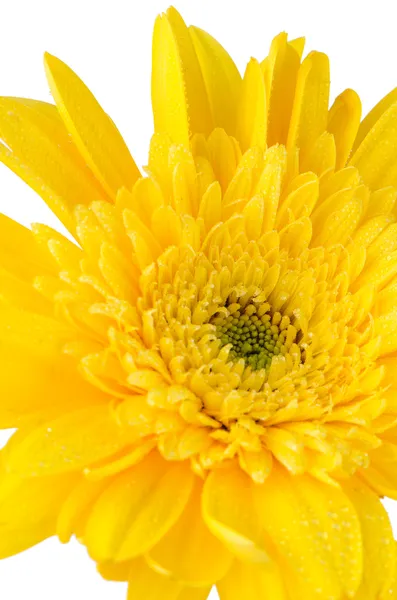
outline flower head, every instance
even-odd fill
[[[396,562],[392,530],[379,497],[397,498],[397,413],[395,371],[397,364],[397,92],[390,92],[361,123],[361,102],[353,90],[343,92],[329,109],[329,65],[326,55],[313,51],[302,60],[304,42],[277,35],[264,62],[250,60],[243,79],[226,51],[207,32],[187,26],[173,8],[154,24],[152,94],[155,129],[144,177],[140,173],[115,126],[80,79],[63,62],[47,54],[44,64],[56,106],[17,98],[0,98],[0,159],[37,191],[69,230],[74,242],[42,224],[27,230],[2,215],[0,244],[1,286],[0,331],[0,426],[18,428],[0,455],[0,557],[12,555],[56,533],[63,543],[75,535],[83,542],[105,578],[130,581],[129,599],[165,597],[170,600],[204,600],[215,583],[223,600],[271,598],[275,600],[378,600],[392,597]]]

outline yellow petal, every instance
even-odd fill
[[[303,444],[299,437],[283,428],[274,427],[270,427],[267,432],[266,439],[266,444],[278,461],[282,464],[292,473],[297,474],[302,473],[305,469],[303,448]]]
[[[280,556],[294,575],[297,597],[302,598],[340,600],[341,589],[336,572],[326,551],[326,546],[319,536],[319,532],[315,520],[310,517],[304,502],[299,498],[294,483],[294,477],[290,476],[280,467],[273,469],[272,473],[263,485],[255,486],[254,491],[256,510],[260,517],[259,521],[270,536]]]
[[[241,96],[238,113],[237,130],[237,138],[239,141],[243,152],[253,146],[258,146],[265,147],[266,143],[267,125],[267,105],[265,85],[261,68],[256,59],[251,59],[247,66],[242,86]]]
[[[127,600],[160,600],[180,600],[180,595],[183,589],[181,584],[173,580],[158,574],[148,567],[143,559],[137,559],[132,562],[129,577],[129,583]]]
[[[307,217],[302,217],[301,219],[294,221],[289,225],[280,231],[280,247],[286,249],[290,257],[299,257],[303,251],[306,250],[311,240],[312,234],[312,227],[310,219]]]
[[[181,591],[179,596],[178,596],[177,600],[207,600],[211,590],[210,588],[186,588]]]
[[[245,218],[245,222],[248,239],[253,240],[257,240],[262,233],[264,214],[265,203],[262,195],[258,194],[251,199],[246,205],[243,210],[243,214]]]
[[[380,347],[380,353],[381,355],[394,353],[397,349],[397,311],[396,307],[394,307],[388,314],[383,314],[375,319],[374,324],[374,334],[380,337],[381,342]]]
[[[296,38],[290,41],[289,43],[291,47],[295,49],[298,54],[300,59],[302,58],[303,53],[305,45],[305,38],[303,37],[299,37],[301,38]]]
[[[92,557],[101,562],[113,559],[119,562],[139,556],[155,545],[176,521],[183,510],[189,496],[193,481],[192,473],[185,463],[168,463],[161,458],[157,452],[153,452],[140,463],[117,477],[98,499],[91,512],[84,535],[84,540]],[[117,505],[117,512],[113,509]],[[178,494],[174,495],[177,488]]]
[[[221,127],[230,135],[235,135],[237,109],[238,101],[240,96],[242,80],[238,69],[229,55],[217,40],[216,40],[206,32],[196,27],[188,27],[200,65],[211,109],[214,127]]]
[[[328,122],[328,131],[334,135],[336,145],[337,157],[336,167],[341,168],[345,165],[350,155],[357,132],[360,124],[361,114],[361,101],[355,90],[347,89],[335,99],[334,103],[330,110]]]
[[[126,230],[126,231],[132,242],[140,262],[142,259],[139,254],[138,249],[139,247],[138,242],[144,244],[148,254],[147,258],[151,262],[160,255],[162,250],[160,245],[151,231],[139,218],[134,212],[126,208],[123,213],[123,218]]]
[[[369,132],[386,111],[390,108],[390,106],[397,102],[397,88],[395,88],[390,92],[376,104],[372,110],[368,113],[361,123],[354,143],[353,150],[355,152]]]
[[[133,567],[133,561],[129,561],[118,563],[110,562],[100,563],[96,566],[98,571],[104,579],[108,581],[123,582],[128,582],[130,577],[130,573]]]
[[[395,570],[393,582],[391,587],[389,591],[386,593],[385,598],[387,598],[390,600],[396,600],[397,598],[397,563],[395,566]],[[395,556],[397,556],[397,549],[395,549]]]
[[[119,426],[114,417],[109,406],[94,406],[68,413],[34,429],[18,442],[5,449],[5,462],[8,470],[25,475],[47,475],[77,470],[118,452],[132,441],[133,434],[130,429]]]
[[[149,153],[148,170],[155,180],[161,187],[162,194],[167,202],[171,194],[171,175],[168,162],[171,149],[174,143],[169,134],[165,133],[157,133],[155,132],[150,141]]]
[[[313,229],[313,237],[312,246],[322,246],[326,247],[330,245],[341,244],[345,244],[350,238],[355,231],[360,221],[363,211],[363,202],[360,196],[360,188],[358,188],[356,195],[346,202],[344,205],[330,213],[320,226]]]
[[[364,183],[374,190],[391,185],[395,186],[397,183],[397,168],[395,158],[397,147],[397,102],[388,108],[370,130],[352,157],[349,164],[356,167],[359,171],[364,181]]]
[[[122,214],[124,209],[131,209],[146,225],[150,225],[152,213],[158,208],[164,204],[161,188],[153,178],[139,178],[134,186],[131,194],[128,190],[122,189],[119,192],[116,201],[116,206]]]
[[[0,297],[11,306],[36,313],[51,315],[53,308],[46,298],[32,287],[32,285],[21,280],[13,274],[0,266]]]
[[[40,543],[53,535],[55,526],[52,519],[48,521],[44,521],[34,528],[14,529],[10,529],[6,527],[0,529],[0,559],[8,558],[24,551]]]
[[[394,187],[390,186],[376,191],[371,194],[368,206],[365,215],[366,219],[380,215],[389,215],[393,214],[397,198],[397,191]]]
[[[269,108],[268,115],[268,145],[271,146],[277,143],[286,144],[289,126],[295,93],[295,89],[300,62],[300,58],[299,54],[291,44],[287,40],[287,35],[281,32],[272,42],[264,73],[267,86]]]
[[[217,589],[221,600],[258,600],[263,598],[263,600],[288,600],[289,596],[287,594],[283,580],[283,575],[280,569],[276,563],[272,561],[264,565],[258,566],[236,561],[225,578],[220,581],[217,585]]]
[[[48,82],[59,112],[76,146],[86,162],[111,198],[115,199],[116,193],[123,186],[131,189],[134,183],[139,178],[139,171],[129,152],[124,140],[113,122],[103,110],[91,92],[78,76],[64,62],[46,52],[45,57],[45,66]]]
[[[219,182],[215,182],[211,183],[202,197],[198,216],[203,218],[207,232],[210,231],[212,227],[221,221],[222,211],[222,194]]]
[[[265,232],[273,229],[275,223],[280,197],[281,187],[285,173],[287,156],[284,146],[279,145],[268,149],[265,154],[266,165],[261,174],[255,188],[255,193],[262,194],[265,202],[264,209],[264,215],[262,229]]]
[[[166,469],[166,465],[155,451],[139,464],[121,474],[111,482],[96,499],[91,511],[84,532],[84,541],[90,554],[95,560],[101,562],[114,559],[117,552],[136,515],[143,507],[151,491],[156,485],[157,480],[162,476]],[[117,512],[113,509],[117,505]]]
[[[312,143],[311,147],[306,153],[302,155],[300,162],[300,170],[303,172],[312,171],[320,177],[324,177],[328,173],[334,171],[336,166],[336,159],[337,151],[334,136],[327,132],[323,132],[316,141]]]
[[[17,426],[20,418],[33,415],[37,412],[48,410],[51,419],[52,411],[71,410],[93,404],[100,404],[106,399],[101,392],[84,381],[78,372],[75,360],[62,352],[63,346],[73,338],[73,331],[66,326],[49,317],[30,313],[3,305],[0,309],[0,384],[2,392],[1,407],[10,411],[13,421],[8,426]]]
[[[59,116],[51,111],[38,108],[34,105],[23,103],[11,98],[1,98],[0,103],[0,138],[3,142],[0,146],[0,159],[44,199],[50,208],[73,234],[74,228],[72,209],[77,204],[87,204],[102,197],[101,189],[71,145],[65,128],[59,126]]]
[[[361,582],[363,566],[363,553],[360,523],[354,507],[348,498],[339,487],[324,484],[307,476],[295,478],[294,483],[298,493],[310,508],[310,513],[317,521],[317,529],[323,533],[326,540],[331,561],[335,567],[339,577],[341,585],[349,597],[353,597]]]
[[[204,486],[203,499],[203,517],[208,527],[234,554],[243,559],[252,562],[264,563],[269,560],[267,542],[264,531],[258,524],[258,517],[255,509],[253,495],[253,484],[249,477],[236,466],[214,471],[208,477]]]
[[[184,462],[172,465],[160,479],[156,482],[156,486],[151,491],[140,511],[133,519],[132,526],[125,536],[117,556],[117,560],[125,560],[145,552],[160,540],[176,521],[182,512],[187,502],[193,486],[193,476],[189,464]],[[179,491],[175,498],[175,490]]]
[[[180,242],[182,231],[182,223],[180,218],[170,206],[158,208],[154,213],[152,219],[152,231],[154,236],[163,249],[165,249],[169,246],[178,246]]]
[[[191,497],[185,509],[177,523],[173,526],[158,544],[150,550],[147,559],[150,565],[157,571],[170,576],[187,585],[198,586],[210,585],[222,578],[231,566],[232,556],[214,535],[209,530],[203,520],[201,512],[201,506],[202,484],[197,480]]]
[[[343,484],[343,488],[353,504],[360,519],[364,549],[363,581],[355,597],[358,600],[377,600],[381,598],[388,598],[387,593],[393,581],[395,566],[395,547],[392,530],[388,515],[379,498],[368,488],[357,480],[347,482]]]
[[[224,193],[234,176],[236,170],[237,162],[232,139],[228,136],[224,130],[217,128],[211,134],[208,140],[208,147],[212,165],[216,178],[219,182]]]
[[[74,533],[80,537],[85,525],[85,518],[98,497],[109,484],[108,480],[94,482],[84,479],[76,484],[72,491],[67,497],[59,513],[56,526],[56,534],[62,543],[68,543]]]
[[[21,479],[11,474],[6,473],[0,468],[0,558],[4,558],[22,551],[55,534],[56,518],[65,497],[76,482],[75,476],[69,476]]]
[[[377,295],[373,309],[373,313],[376,317],[390,313],[394,310],[397,305],[397,282],[393,282],[380,291]],[[393,384],[393,379],[389,382]]]
[[[305,173],[296,178],[296,184],[289,187],[287,191],[288,195],[283,199],[277,212],[276,221],[279,228],[287,224],[287,216],[290,210],[297,219],[302,216],[309,216],[312,212],[318,200],[319,194],[319,181],[315,174],[311,173]]]
[[[312,52],[304,60],[299,70],[296,87],[296,91],[287,144],[289,148],[298,147],[304,155],[311,145],[327,129],[330,76],[329,71],[329,61],[327,56],[318,52]]]
[[[0,214],[0,264],[11,273],[20,279],[32,283],[37,274],[46,274],[55,272],[55,265],[53,260],[46,248],[40,247],[31,231],[3,214]]]
[[[395,466],[397,457],[397,449],[395,445],[387,442],[382,444],[379,448],[373,450],[370,455],[371,462],[369,467],[361,472],[364,479],[369,485],[380,496],[387,496],[397,500],[397,475]],[[395,394],[394,390],[393,395]]]
[[[211,111],[199,62],[188,30],[182,18],[174,8],[170,8],[165,15],[160,15],[156,20],[153,34],[152,101],[155,129],[156,133],[167,133],[174,142],[188,145],[190,133],[203,133],[208,136],[213,127]]]
[[[354,282],[353,291],[357,290],[361,287],[368,284],[378,288],[385,286],[388,282],[394,278],[397,272],[397,251],[395,251],[390,254],[379,258],[367,267]],[[388,344],[388,341],[384,339],[384,343]]]

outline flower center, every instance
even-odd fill
[[[242,357],[253,370],[257,370],[270,367],[273,357],[287,352],[296,339],[297,331],[291,324],[288,316],[282,316],[280,312],[271,313],[270,303],[263,303],[257,306],[252,302],[243,307],[238,303],[234,303],[225,307],[227,309],[226,313],[219,312],[211,319],[211,323],[216,326],[216,332],[222,346],[231,345],[230,358],[237,360]]]

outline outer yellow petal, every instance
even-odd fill
[[[265,147],[266,143],[267,125],[267,102],[265,85],[261,67],[256,59],[251,59],[247,66],[243,81],[242,90],[238,114],[237,131],[237,137],[243,151],[253,146],[257,146]]]
[[[277,213],[280,197],[281,188],[285,172],[287,157],[284,145],[279,145],[268,149],[265,155],[266,162],[255,188],[255,193],[261,194],[264,199],[264,215],[262,228],[262,232],[268,231],[273,229]]]
[[[38,525],[36,527],[19,529],[4,527],[0,529],[0,559],[8,558],[14,555],[24,551],[38,544],[52,536],[54,533],[54,524],[52,519],[47,521],[43,521]]]
[[[113,559],[121,562],[138,556],[154,546],[178,519],[189,497],[193,482],[193,474],[186,463],[168,463],[161,458],[157,452],[153,452],[139,464],[117,477],[98,499],[90,515],[84,536],[84,540],[92,557],[101,562]],[[117,512],[113,509],[117,505]]]
[[[283,194],[284,198],[281,200],[281,204],[277,212],[277,227],[282,230],[282,225],[287,225],[287,217],[289,210],[293,211],[295,217],[307,216],[311,214],[318,200],[319,194],[319,183],[318,179],[314,173],[305,173],[298,176],[291,184]]]
[[[256,509],[260,517],[260,523],[270,536],[281,558],[294,575],[292,587],[296,589],[297,597],[301,598],[339,600],[341,595],[341,589],[335,569],[327,553],[326,546],[320,537],[316,519],[311,516],[304,502],[298,497],[294,482],[294,477],[289,476],[282,468],[274,468],[272,473],[263,485],[255,486],[254,491]],[[291,581],[286,581],[286,585],[291,585]]]
[[[123,566],[113,565],[105,567],[105,576],[110,575],[113,580],[121,580],[128,568],[129,586],[128,600],[157,600],[161,599],[170,600],[206,600],[210,592],[210,588],[197,588],[183,587],[179,582],[157,573],[150,569],[142,559],[136,559],[128,563],[119,563]],[[99,572],[103,573],[101,567]]]
[[[118,426],[109,406],[94,406],[74,411],[67,414],[34,429],[15,444],[7,445],[5,451],[5,462],[8,470],[25,476],[47,475],[65,472],[75,471],[114,454],[121,450],[131,442],[134,434],[131,428]]]
[[[232,556],[221,543],[208,529],[202,518],[201,507],[202,484],[197,481],[193,493],[179,521],[173,526],[159,543],[150,550],[147,558],[150,566],[161,573],[169,575],[187,585],[202,586],[210,585],[222,578],[231,566]]]
[[[355,509],[349,499],[339,487],[324,484],[308,476],[295,478],[293,483],[298,493],[310,508],[311,515],[318,520],[318,530],[322,532],[326,538],[331,560],[339,576],[341,585],[349,597],[353,597],[361,582],[363,566],[363,555],[361,531],[360,523]]]
[[[9,411],[10,422],[2,425],[10,427],[18,425],[21,417],[33,416],[47,410],[50,418],[59,411],[68,411],[93,404],[101,404],[106,399],[101,392],[84,381],[78,372],[75,360],[62,352],[63,345],[72,338],[73,332],[67,327],[51,318],[3,306],[0,310],[0,384],[2,392],[1,409]]]
[[[101,563],[97,565],[97,570],[105,580],[111,581],[122,582],[128,582],[130,577],[130,572],[134,565],[133,561],[128,561],[120,563],[116,563],[109,561],[110,562]]]
[[[198,59],[188,30],[182,18],[174,8],[170,8],[166,14],[158,17],[155,24],[153,36],[152,97],[155,131],[159,133],[168,133],[173,142],[188,144],[190,133],[203,133],[208,136],[213,127],[212,116],[203,77]]]
[[[157,453],[153,452],[142,463],[126,471],[113,480],[110,484],[96,500],[94,506],[91,510],[84,534],[84,541],[92,557],[96,560],[102,562],[114,559],[122,542],[135,517],[144,506],[151,491],[166,470],[167,466]],[[117,511],[113,510],[117,504]]]
[[[109,479],[93,482],[84,478],[78,482],[71,492],[67,497],[61,509],[57,520],[56,533],[61,542],[65,543],[69,542],[73,534],[80,538],[84,531],[86,518],[98,497],[110,483]]]
[[[389,354],[395,352],[397,349],[397,308],[394,306],[391,311],[376,318],[374,322],[374,334],[380,336],[381,341],[380,346],[380,351],[381,355]]]
[[[283,579],[287,574],[282,572],[276,563],[272,561],[265,565],[257,566],[236,561],[225,578],[217,584],[217,589],[221,600],[289,600],[291,597],[287,595]]]
[[[364,181],[364,183],[374,190],[391,185],[395,186],[397,183],[397,167],[395,158],[397,150],[397,102],[389,107],[371,129],[355,152],[350,161],[350,165],[355,166],[358,170]]]
[[[128,593],[127,600],[180,600],[180,595],[183,589],[181,584],[164,576],[159,575],[149,568],[143,559],[136,559],[131,565]]]
[[[344,204],[332,211],[332,207],[330,202],[330,214],[326,216],[320,225],[313,227],[313,246],[322,246],[326,247],[336,244],[345,244],[350,238],[355,231],[360,221],[363,211],[363,203],[361,195],[361,189],[357,188],[355,195],[351,198],[346,200]],[[319,224],[318,216],[316,214],[316,223]]]
[[[110,197],[114,199],[117,191],[124,186],[131,189],[134,183],[139,178],[139,171],[121,135],[111,119],[103,110],[93,95],[77,75],[64,62],[46,52],[45,59],[45,66],[50,89],[66,127],[81,154]]]
[[[189,588],[185,587],[180,593],[177,600],[207,600],[211,590],[210,588]]]
[[[177,44],[170,24],[165,15],[160,15],[156,20],[153,34],[152,67],[152,103],[155,133],[167,133],[175,142],[189,144],[189,128],[188,109],[182,67]]]
[[[31,231],[4,215],[0,213],[0,264],[11,273],[20,279],[31,283],[36,275],[41,274],[45,274],[54,272],[55,264],[48,252],[44,251],[37,243]]]
[[[388,596],[386,593],[386,598],[388,598],[388,600],[396,600],[397,598],[397,563],[395,566],[395,570],[393,582],[389,591]],[[397,547],[395,550],[395,554],[397,557]]]
[[[51,315],[53,308],[52,304],[31,286],[27,283],[19,279],[14,275],[3,269],[0,265],[0,298],[12,306],[37,313]]]
[[[73,147],[55,109],[51,110],[43,103],[24,102],[14,98],[0,98],[0,142],[0,159],[44,199],[51,209],[73,234],[74,228],[72,209],[76,204],[87,204],[93,200],[101,199],[102,191],[77,154]]]
[[[207,479],[204,487],[203,498],[203,517],[209,528],[233,553],[244,560],[261,563],[265,563],[269,560],[267,538],[262,527],[258,525],[258,516],[255,509],[253,495],[253,484],[249,477],[236,466],[212,472]]]
[[[397,500],[397,474],[396,470],[397,454],[397,448],[395,444],[385,442],[378,448],[372,451],[370,455],[371,460],[370,465],[367,469],[361,471],[361,476],[379,496],[387,496]],[[395,396],[395,392],[393,389],[393,396]]]
[[[380,215],[387,215],[390,219],[390,215],[394,212],[397,199],[397,190],[392,186],[388,186],[388,187],[377,190],[371,194],[365,215],[366,219]]]
[[[227,135],[224,130],[217,128],[211,134],[208,140],[208,148],[214,173],[221,186],[223,192],[225,192],[229,185],[235,173],[237,167],[238,161],[235,154],[232,138]]]
[[[209,185],[201,200],[199,211],[199,217],[203,218],[207,231],[210,231],[212,227],[221,221],[222,213],[222,193],[220,185],[217,180]]]
[[[354,483],[349,481],[344,484],[344,489],[355,507],[360,519],[364,546],[364,552],[363,581],[354,600],[377,600],[389,597],[388,592],[394,578],[396,555],[392,529],[387,513],[378,497],[367,487],[355,479]]]
[[[330,77],[329,70],[329,61],[327,55],[317,52],[312,52],[305,59],[301,65],[298,75],[293,109],[287,143],[288,148],[298,147],[304,154],[317,139],[327,128]]]
[[[357,93],[353,90],[347,89],[335,99],[334,103],[330,110],[328,124],[328,131],[334,135],[336,146],[337,156],[336,167],[340,169],[344,167],[350,155],[355,138],[360,124],[361,114],[361,102]]]
[[[132,526],[126,534],[117,556],[117,560],[125,560],[146,551],[159,541],[162,537],[176,521],[185,507],[193,485],[193,475],[188,463],[177,463],[169,468],[164,475],[157,483],[155,488],[151,490],[150,495],[145,501],[145,505],[133,520]],[[177,497],[175,497],[175,490],[178,490]]]
[[[300,62],[300,56],[293,46],[287,40],[287,34],[281,33],[272,42],[269,55],[263,65],[265,79],[267,88],[269,109],[268,112],[268,145],[271,146],[276,143],[285,144],[287,140],[289,126],[295,93],[295,89]]]
[[[299,37],[301,38],[296,38],[290,41],[289,44],[291,47],[295,49],[298,54],[300,59],[302,58],[303,53],[305,45],[305,41],[306,41],[304,37]]]
[[[308,152],[302,156],[302,160],[300,162],[300,170],[303,172],[313,172],[320,177],[324,177],[326,174],[334,171],[336,166],[336,159],[337,151],[334,136],[328,132],[324,132],[312,145]]]
[[[51,257],[37,244],[32,232],[4,215],[0,214],[0,296],[12,306],[44,314],[52,314],[53,306],[40,294],[33,287],[33,280],[39,274],[47,274],[54,271],[55,264]]]
[[[397,102],[397,87],[388,94],[378,102],[375,106],[366,116],[361,123],[354,143],[353,150],[354,152],[357,149],[369,132],[386,111],[390,108],[390,106]]]
[[[206,32],[196,27],[188,27],[200,65],[204,80],[211,109],[214,127],[221,127],[230,135],[235,135],[237,107],[241,91],[242,79],[238,70],[232,59],[219,42]]]
[[[22,551],[40,542],[55,533],[56,518],[65,496],[73,486],[76,480],[74,476],[22,479],[10,474],[4,473],[0,466],[0,558],[4,558]]]

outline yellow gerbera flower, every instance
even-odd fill
[[[329,65],[326,55],[313,51],[302,61],[303,39],[289,41],[283,32],[272,41],[269,55],[261,64],[252,58],[242,79],[227,52],[206,32],[186,25],[173,8],[156,20],[153,44],[152,95],[155,127],[146,175],[142,177],[118,131],[81,80],[60,59],[46,55],[46,72],[56,105],[16,98],[0,98],[0,159],[39,193],[72,234],[75,244],[45,225],[34,225],[31,231],[1,215],[0,223],[0,374],[1,382],[0,427],[18,429],[0,454],[0,557],[13,555],[56,533],[63,543],[76,534],[107,579],[129,580],[129,599],[204,600],[215,583],[222,600],[377,600],[395,597],[395,549],[390,522],[379,497],[397,497],[397,90],[390,92],[361,123],[360,99],[353,90],[344,91],[329,110]]]

